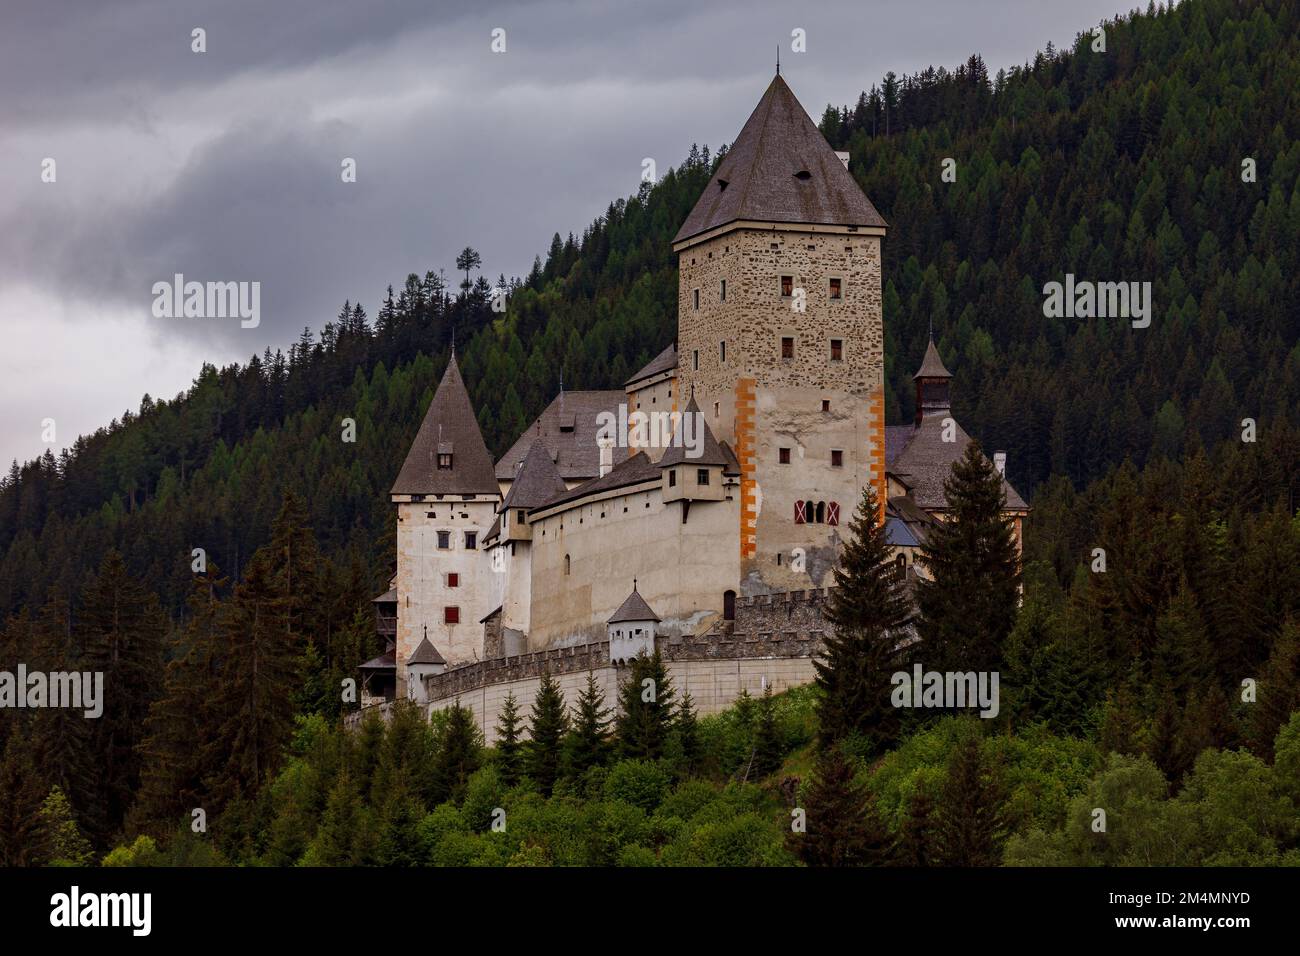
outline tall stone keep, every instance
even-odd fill
[[[396,546],[397,565],[396,588],[398,595],[396,656],[398,697],[407,697],[406,664],[426,636],[450,666],[479,659],[482,648],[482,619],[495,608],[491,565],[481,544],[495,519],[500,493],[492,460],[478,426],[464,382],[453,354],[390,494],[397,509]]]
[[[679,260],[678,376],[684,400],[694,397],[715,435],[731,443],[742,467],[740,523],[741,587],[743,594],[830,585],[830,570],[865,485],[873,484],[882,503],[886,498],[884,421],[881,247],[887,225],[847,170],[847,154],[836,154],[779,75],[774,78],[673,241]]]

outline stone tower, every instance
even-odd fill
[[[396,534],[398,606],[396,656],[398,697],[407,697],[406,664],[426,636],[450,666],[482,658],[482,618],[494,609],[492,571],[482,543],[496,516],[500,493],[493,466],[453,354],[390,494],[398,512]]]
[[[846,156],[835,153],[779,75],[774,78],[673,241],[679,264],[678,375],[683,398],[695,397],[715,435],[731,443],[742,467],[740,549],[743,594],[829,585],[830,569],[864,486],[870,482],[885,501],[885,468],[881,246],[887,225],[849,173]]]

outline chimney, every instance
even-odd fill
[[[850,153],[846,151],[836,151],[836,154],[846,170],[849,168]]]
[[[1001,475],[1005,477],[1007,454],[1005,451],[994,451],[993,459],[995,470]]]
[[[597,443],[599,447],[599,477],[604,477],[612,468],[612,453],[613,443],[611,439],[607,437],[600,437]]]

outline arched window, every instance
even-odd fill
[[[735,621],[735,608],[736,592],[733,590],[728,590],[724,592],[724,607],[723,612],[724,620],[731,621]]]
[[[825,502],[819,502],[816,504],[815,519],[815,523],[825,523]]]
[[[571,572],[571,560],[570,555],[566,554],[564,558],[564,574],[568,576]]]
[[[905,554],[900,554],[895,558],[896,574],[897,578],[901,580],[905,578],[906,573],[907,561]]]

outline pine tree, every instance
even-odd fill
[[[445,725],[438,741],[437,755],[435,760],[436,802],[449,800],[460,802],[463,798],[468,778],[479,768],[481,761],[481,736],[472,713],[468,708],[461,707],[458,698],[451,708],[444,713]]]
[[[156,596],[129,575],[121,555],[115,550],[108,551],[95,578],[85,593],[76,628],[85,649],[81,670],[103,673],[103,713],[92,726],[90,746],[94,757],[97,803],[85,821],[92,838],[100,843],[120,827],[140,785],[141,758],[137,749],[149,709],[162,687],[162,651],[165,621]]]
[[[93,853],[90,843],[81,832],[68,799],[59,787],[55,786],[50,791],[40,808],[40,820],[42,853],[45,864],[84,866],[93,864]]]
[[[684,765],[683,769],[689,774],[699,761],[701,748],[698,729],[698,719],[691,694],[686,690],[680,699],[676,715],[675,726],[681,757]]]
[[[838,746],[822,747],[804,801],[805,833],[793,832],[787,836],[787,847],[809,866],[842,867],[846,866],[883,865],[892,859],[892,841],[865,786],[856,782],[853,766]]]
[[[131,816],[137,829],[156,825],[159,832],[170,827],[183,812],[205,804],[205,779],[214,768],[204,766],[202,743],[213,731],[210,703],[218,677],[220,637],[218,592],[227,585],[213,561],[208,563],[206,572],[195,577],[188,603],[189,619],[184,631],[173,644],[173,658],[166,667],[162,697],[151,706],[140,748],[143,759],[140,792]]]
[[[998,770],[985,765],[978,737],[972,732],[959,742],[951,758],[946,780],[941,791],[937,815],[935,863],[944,866],[996,866],[1001,864],[1001,850],[1007,834],[1005,807],[1007,796]]]
[[[672,722],[674,688],[657,648],[653,655],[640,654],[632,663],[628,679],[620,688],[620,713],[615,721],[621,756],[631,759],[654,760],[662,756]]]
[[[934,864],[935,820],[935,808],[927,787],[919,784],[907,801],[906,813],[900,828],[898,860],[900,865],[914,867],[926,867]]]
[[[943,671],[996,670],[1000,662],[1004,644],[1014,624],[1019,600],[1019,561],[1010,523],[1001,516],[1005,501],[1001,475],[982,454],[977,443],[972,441],[944,484],[950,520],[937,522],[922,546],[921,562],[933,578],[917,582],[920,645],[919,654],[927,669]]]
[[[757,724],[754,735],[753,754],[750,768],[754,779],[761,779],[769,776],[781,767],[783,756],[783,747],[775,715],[775,705],[769,685],[764,688],[763,696],[759,699]]]
[[[902,662],[898,646],[909,612],[896,577],[883,524],[878,522],[879,504],[873,487],[867,486],[849,527],[849,538],[833,571],[836,585],[828,600],[826,615],[834,630],[826,639],[823,657],[814,661],[817,683],[822,691],[818,712],[821,741],[827,746],[850,735],[861,735],[876,750],[895,737],[897,730],[897,713],[890,703],[890,680]]]
[[[516,786],[524,771],[524,748],[521,742],[522,721],[518,711],[518,702],[512,690],[503,703],[496,728],[496,761],[503,783],[508,787]]]
[[[42,796],[31,746],[22,729],[16,727],[11,729],[0,757],[0,866],[10,867],[39,865],[46,861],[41,858],[42,811]]]
[[[538,691],[533,703],[531,714],[530,739],[527,758],[528,773],[544,795],[549,796],[562,771],[562,746],[568,723],[564,699],[557,683],[548,671],[543,671]]]
[[[589,672],[586,685],[578,701],[573,728],[569,738],[568,754],[570,771],[577,777],[593,766],[603,765],[607,759],[609,747],[609,731],[611,710],[605,706],[605,698],[596,681],[593,674]]]
[[[1300,621],[1290,619],[1283,626],[1258,683],[1257,698],[1250,711],[1250,734],[1253,751],[1269,762],[1273,759],[1275,738],[1292,713],[1300,709]]]

